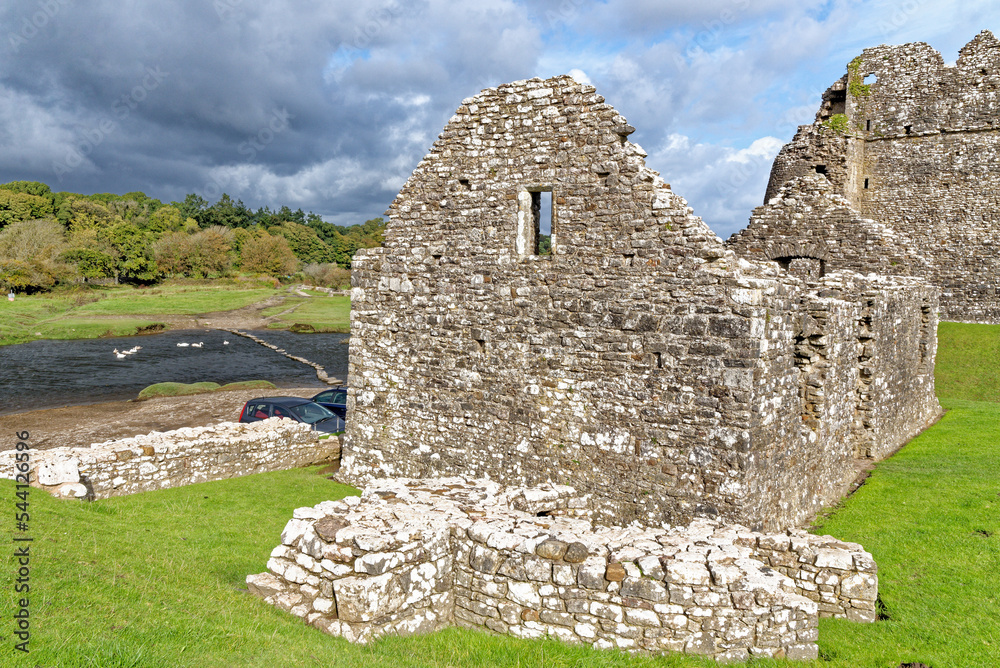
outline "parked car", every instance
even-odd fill
[[[297,397],[261,397],[247,401],[240,414],[239,422],[250,423],[273,417],[291,419],[311,425],[313,430],[328,433],[344,432],[345,424],[342,418],[323,406],[311,400]]]
[[[340,417],[346,420],[347,386],[339,386],[334,388],[321,392],[310,399],[316,402],[332,411]]]

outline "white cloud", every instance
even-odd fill
[[[650,153],[647,164],[658,171],[677,193],[686,199],[697,214],[723,239],[746,226],[752,209],[761,204],[773,159],[783,144],[781,140],[768,136],[753,140],[748,146],[738,149],[723,145],[695,142],[685,135],[674,133],[667,136],[664,142]]]
[[[725,157],[725,161],[743,164],[752,163],[759,163],[761,160],[772,161],[784,143],[779,139],[775,137],[764,137],[755,140],[747,148],[739,150]]]
[[[150,2],[121,9],[121,2],[67,3],[39,34],[13,52],[0,43],[0,179],[34,178],[53,181],[52,165],[79,141],[80,133],[108,114],[112,103],[142,80],[144,67],[160,66],[170,75],[59,187],[88,192],[142,190],[163,199],[201,190],[212,177],[228,180],[227,192],[251,205],[302,207],[345,222],[380,215],[462,99],[502,82],[566,73],[590,83],[638,129],[633,139],[653,150],[650,161],[721,235],[744,225],[751,208],[761,202],[772,155],[800,124],[811,123],[824,89],[844,73],[847,62],[863,48],[882,42],[927,41],[952,61],[958,49],[984,27],[1000,32],[1000,9],[989,0],[958,3],[920,0],[634,0],[482,0],[473,4],[456,0],[301,0],[239,0],[223,14],[205,0],[174,0],[169,12]],[[37,0],[10,0],[0,5],[0,23],[15,26],[37,9]],[[276,110],[290,113],[289,127],[271,137],[266,128]],[[255,137],[265,146],[248,156],[239,148]]]

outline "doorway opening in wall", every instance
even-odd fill
[[[552,226],[554,209],[552,191],[539,191],[531,192],[532,202],[532,216],[535,232],[535,255],[543,256],[552,254]]]

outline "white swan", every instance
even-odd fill
[[[177,347],[187,347],[192,344],[186,343],[176,343]]]
[[[191,344],[191,347],[201,348],[204,345],[203,342],[198,342],[200,343],[195,343]]]
[[[119,353],[121,352],[115,354],[118,359],[125,359],[126,357],[127,356],[123,353]]]
[[[223,343],[223,345],[229,345],[229,341],[228,340],[224,340]]]

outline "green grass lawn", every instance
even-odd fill
[[[140,289],[126,286],[107,287],[78,292],[20,296],[13,302],[0,301],[0,346],[40,339],[76,339],[133,335],[140,328],[155,324],[157,315],[191,315],[239,309],[264,300],[274,295],[287,294],[282,289],[240,286],[217,281],[210,283],[195,284],[167,282],[156,287]],[[294,311],[280,318],[271,326],[283,329],[297,323],[306,324],[321,332],[348,332],[350,328],[350,297],[341,295],[331,296],[316,292],[313,297],[288,296],[282,304],[264,311],[264,315],[273,315],[298,304]],[[125,316],[109,320],[105,316]],[[148,316],[143,318],[127,316]]]
[[[76,301],[71,297],[33,296],[20,296],[13,303],[3,300],[0,304],[0,345],[14,344],[39,339],[83,339],[96,338],[109,333],[113,336],[124,336],[134,334],[138,328],[151,325],[155,322],[149,319],[131,318],[111,321],[90,319],[74,315]]]
[[[867,482],[815,531],[862,544],[875,558],[879,566],[880,595],[889,618],[871,625],[859,625],[836,620],[820,620],[820,654],[835,660],[821,665],[896,667],[901,662],[921,662],[931,666],[1000,666],[1000,446],[1000,403],[944,400],[948,413],[933,427],[924,432],[893,457],[879,464]]]
[[[32,652],[28,661],[11,650],[9,614],[0,625],[0,666],[300,666],[483,667],[487,666],[624,667],[708,666],[716,664],[684,656],[631,656],[553,642],[531,642],[454,629],[418,638],[387,638],[364,648],[327,636],[242,591],[246,574],[261,572],[293,509],[355,492],[324,478],[314,469],[297,469],[89,503],[58,501],[33,489]],[[822,520],[816,531],[863,544],[879,564],[880,593],[887,618],[870,625],[827,619],[820,620],[820,660],[810,663],[759,661],[751,665],[895,668],[901,663],[919,661],[933,667],[1000,667],[1000,403],[970,400],[1000,369],[1000,358],[991,354],[991,338],[974,335],[978,325],[947,325],[938,359],[938,378],[947,378],[955,365],[985,377],[970,383],[940,382],[945,417],[876,469],[865,485]],[[0,480],[0,493],[11,517],[14,508],[13,483]],[[3,583],[0,608],[13,610],[13,591]],[[973,341],[958,350],[945,349],[954,340]]]
[[[14,652],[9,636],[10,616],[3,615],[0,665],[97,668],[154,667],[173,668],[319,666],[476,666],[714,666],[679,656],[668,659],[638,659],[552,642],[538,643],[455,630],[420,638],[386,640],[365,648],[325,635],[243,591],[247,574],[265,571],[270,551],[280,542],[280,533],[295,508],[357,492],[329,480],[312,468],[257,475],[87,503],[58,501],[37,490],[32,491],[31,649],[28,662]],[[13,590],[5,582],[0,599],[3,611],[14,611]],[[0,480],[3,502],[13,511],[13,483]],[[14,572],[11,557],[4,560],[6,573]]]
[[[161,287],[108,294],[106,298],[80,306],[74,312],[83,315],[113,315],[158,314],[191,315],[238,309],[263,300],[277,293],[275,289],[240,289],[217,285],[166,285]]]
[[[264,311],[264,315],[273,315],[297,305],[295,310],[280,317],[271,327],[286,328],[296,323],[302,323],[310,325],[317,331],[334,332],[350,332],[350,297],[345,295],[327,295],[320,293],[314,293],[318,296],[307,298],[296,296],[291,296],[281,305]]]
[[[1000,402],[1000,329],[1000,325],[971,324],[942,322],[937,329],[939,342],[936,363],[936,385],[938,396],[942,398],[957,398],[978,401]]]
[[[20,296],[13,302],[3,301],[0,305],[0,346],[40,339],[69,339],[96,338],[103,335],[124,336],[135,334],[137,329],[154,324],[156,315],[189,315],[238,309],[263,300],[280,292],[272,288],[248,288],[217,282],[213,284],[166,283],[154,288],[139,289],[126,286],[107,287],[78,292]],[[147,318],[126,318],[109,320],[98,316],[116,316],[151,315]]]

